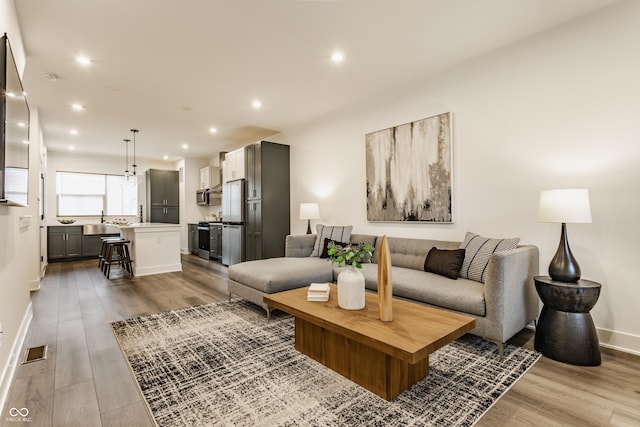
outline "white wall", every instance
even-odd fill
[[[30,267],[33,256],[38,256],[39,247],[32,247],[34,241],[33,236],[37,233],[38,225],[34,220],[37,215],[37,196],[34,190],[34,181],[37,189],[38,163],[29,170],[29,208],[0,206],[0,322],[2,326],[0,337],[0,412],[4,403],[21,344],[31,313],[29,296]],[[20,31],[13,1],[7,0],[0,0],[0,33],[7,32],[20,75],[24,69],[25,55]],[[32,167],[39,154],[38,143],[31,143],[30,148],[30,160]],[[37,115],[32,119],[32,126],[37,127]],[[32,221],[26,220],[31,215]]]
[[[104,156],[89,155],[68,151],[48,151],[46,186],[45,195],[46,201],[45,206],[46,224],[51,225],[60,225],[56,220],[56,171],[110,174],[124,174],[124,149],[122,155]],[[144,173],[149,168],[161,169],[175,169],[175,163],[166,161],[145,159],[137,159],[138,168],[139,202],[146,209]],[[77,224],[93,223],[101,218],[97,217],[77,217]],[[127,217],[128,220],[137,222],[138,216]],[[146,219],[146,210],[143,212]]]
[[[205,158],[185,158],[176,163],[176,169],[182,170],[180,177],[180,212],[181,234],[181,249],[182,253],[189,253],[188,238],[188,224],[193,223],[197,224],[200,221],[204,221],[209,213],[211,208],[208,206],[203,206],[197,205],[196,192],[200,186],[200,168],[204,167],[209,165],[210,160]]]
[[[181,242],[181,249],[184,253],[188,253],[188,235],[187,224],[204,220],[213,208],[206,206],[198,206],[196,202],[196,191],[199,186],[199,169],[210,164],[210,159],[188,158],[177,161],[166,161],[146,159],[138,159],[139,204],[143,204],[144,216],[146,222],[146,185],[144,175],[145,171],[150,168],[176,170],[180,170],[180,220],[182,233]],[[85,172],[111,174],[123,174],[124,165],[124,155],[104,156],[95,156],[72,152],[60,151],[50,151],[48,155],[48,172],[45,196],[46,200],[46,224],[51,225],[59,225],[56,219],[56,188],[55,175],[56,171]],[[93,223],[99,221],[99,217],[78,217],[76,224]],[[133,222],[138,222],[137,217],[125,217]]]
[[[640,55],[636,44],[640,37],[640,3],[627,0],[524,41],[476,59],[419,82],[405,83],[396,91],[270,139],[291,144],[292,232],[305,233],[306,221],[296,219],[300,202],[318,201],[323,223],[354,225],[354,232],[462,240],[466,230],[493,237],[520,237],[522,243],[538,245],[541,254],[540,271],[544,275],[559,242],[560,224],[536,223],[539,190],[553,188],[584,187],[590,190],[593,224],[568,224],[569,241],[585,278],[603,283],[601,298],[592,312],[602,343],[640,353],[640,292],[634,268],[638,258],[640,195]],[[371,223],[366,222],[364,134],[449,111],[453,112],[454,160],[454,225]]]

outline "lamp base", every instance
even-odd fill
[[[549,266],[549,275],[552,280],[568,283],[577,283],[579,280],[581,275],[581,271],[577,261],[571,252],[568,241],[566,229],[566,223],[562,223],[560,243],[556,252]]]
[[[310,223],[310,219],[308,219],[308,225],[307,229],[306,234],[312,234],[311,231]]]

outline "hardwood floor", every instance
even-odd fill
[[[134,380],[110,329],[110,322],[140,315],[212,302],[226,299],[226,267],[187,254],[183,259],[183,272],[131,278],[118,275],[119,271],[114,270],[109,281],[102,275],[95,260],[50,264],[40,290],[32,294],[34,316],[25,341],[25,349],[44,344],[49,346],[48,359],[18,366],[6,406],[1,413],[0,426],[14,426],[20,423],[11,420],[9,408],[28,408],[31,426],[154,426]],[[481,426],[640,426],[640,357],[604,349],[600,367],[578,367],[564,364],[542,357],[476,425]],[[525,329],[511,341],[529,348],[533,348],[533,333]]]

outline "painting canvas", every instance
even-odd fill
[[[367,221],[395,221],[449,223],[453,222],[452,213],[452,153],[451,114],[450,112],[367,134],[365,138],[366,150]]]

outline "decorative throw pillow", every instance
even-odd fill
[[[310,256],[313,257],[320,257],[325,237],[335,241],[346,242],[350,241],[351,233],[353,226],[326,226],[318,223],[316,226],[317,235],[313,250]]]
[[[441,250],[433,247],[429,252],[425,260],[424,266],[424,270],[456,280],[458,276],[465,257],[465,249],[445,250]]]
[[[465,278],[484,283],[485,281],[485,274],[490,258],[494,253],[502,251],[515,249],[519,241],[519,238],[501,239],[486,238],[473,233],[467,232],[464,240],[459,247],[466,250],[464,259],[459,276]]]
[[[342,242],[333,240],[333,239],[326,238],[324,239],[323,248],[321,252],[320,257],[321,258],[328,258],[329,256],[328,254],[329,244],[333,242],[334,243],[343,247],[348,245],[350,243],[348,242]]]

